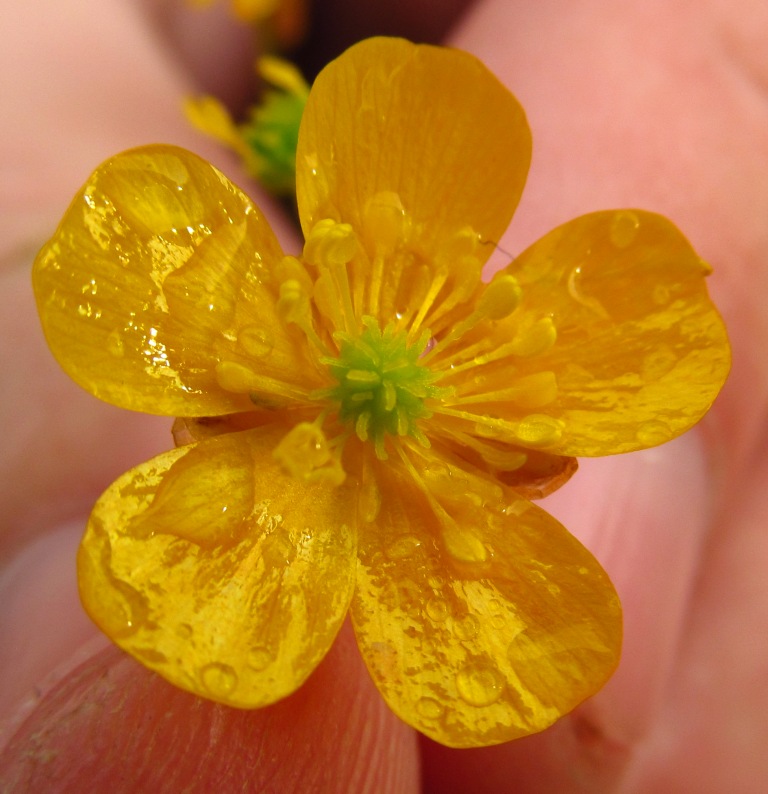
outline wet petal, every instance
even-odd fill
[[[358,43],[324,69],[315,81],[304,113],[297,152],[297,194],[302,227],[307,237],[317,222],[327,218],[350,224],[360,239],[365,254],[351,263],[353,290],[373,292],[361,309],[382,316],[408,312],[411,292],[426,291],[413,298],[414,307],[438,300],[465,300],[473,291],[482,265],[508,224],[521,195],[530,160],[530,135],[523,111],[509,91],[474,56],[454,50],[415,45],[400,39],[377,38]],[[430,279],[419,276],[423,268],[446,279],[433,295],[427,295]],[[397,285],[407,268],[408,294],[397,294]]]
[[[374,523],[361,527],[357,585],[351,608],[358,641],[373,678],[392,709],[409,724],[442,744],[464,748],[498,743],[544,729],[599,688],[617,665],[621,636],[620,606],[608,577],[588,551],[552,517],[505,488],[485,482],[468,471],[461,483],[436,459],[428,465],[412,464],[445,514],[439,519],[412,477],[380,467],[381,510]],[[467,562],[463,550],[469,550],[481,561]],[[464,539],[464,545],[446,535],[457,531]]]
[[[72,203],[52,240],[42,249],[35,264],[33,278],[39,310],[48,344],[67,373],[97,397],[121,406],[156,414],[214,415],[253,407],[246,394],[225,391],[217,381],[216,366],[224,360],[247,369],[257,367],[264,393],[284,393],[280,383],[294,384],[305,362],[277,316],[268,270],[283,256],[279,244],[257,207],[218,171],[196,155],[171,146],[151,146],[117,155],[97,169]],[[262,391],[255,382],[251,391]]]
[[[166,453],[124,474],[105,492],[94,509],[79,553],[78,568],[82,601],[92,618],[117,644],[177,686],[210,699],[245,708],[264,706],[290,694],[303,682],[327,652],[345,616],[354,582],[355,540],[348,490],[319,484],[308,485],[285,475],[271,456],[284,428],[262,428],[220,436]]]
[[[520,306],[508,319],[479,326],[444,356],[438,365],[446,370],[445,385],[454,384],[457,393],[438,421],[470,429],[480,435],[564,455],[590,456],[619,453],[660,444],[691,428],[706,412],[722,386],[730,365],[730,352],[724,324],[708,295],[704,279],[710,270],[672,223],[660,216],[638,210],[601,212],[582,216],[552,231],[520,255],[506,270],[518,280],[522,290]]]

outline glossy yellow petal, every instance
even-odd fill
[[[600,212],[582,216],[552,231],[520,255],[506,270],[522,287],[519,308],[503,321],[480,324],[434,362],[447,373],[440,385],[454,385],[456,394],[446,404],[438,422],[483,436],[563,455],[590,456],[619,453],[661,444],[690,428],[704,415],[721,388],[730,367],[730,351],[724,324],[708,295],[704,278],[710,271],[676,227],[664,217],[638,210]]]
[[[545,728],[601,687],[617,664],[621,639],[620,607],[612,585],[594,558],[552,517],[510,491],[467,471],[463,474],[454,466],[452,472],[436,458],[425,463],[413,462],[418,478],[431,495],[433,507],[414,479],[393,467],[378,467],[381,508],[374,523],[361,526],[357,584],[351,610],[358,641],[371,674],[391,708],[406,722],[438,742],[458,748],[501,743]]]
[[[355,547],[351,496],[344,486],[332,487],[320,482],[308,485],[283,473],[271,454],[285,427],[259,429],[221,436],[163,454],[123,475],[104,493],[93,512],[77,559],[81,596],[90,617],[120,646],[175,685],[209,699],[244,708],[264,706],[290,694],[306,679],[328,650],[346,614],[354,583]]]
[[[297,155],[297,196],[302,227],[307,237],[318,222],[328,219],[350,224],[361,242],[361,253],[349,268],[358,310],[387,319],[424,307],[427,323],[432,302],[466,300],[474,290],[481,266],[507,226],[521,195],[530,160],[530,134],[522,108],[506,88],[473,56],[460,51],[413,44],[399,39],[375,38],[358,43],[322,71],[314,83],[302,120]],[[401,275],[407,267],[409,275],[398,292]]]
[[[311,374],[293,337],[289,337],[277,315],[270,271],[283,255],[279,245],[262,215],[246,196],[213,167],[192,153],[171,146],[151,146],[117,155],[97,169],[74,200],[51,241],[39,252],[32,279],[48,346],[70,376],[96,396],[120,406],[157,414],[208,415],[227,413],[254,407],[246,393],[227,392],[219,383],[217,365],[235,364],[247,370],[257,369],[260,379],[241,391],[283,395],[296,391],[295,384],[311,382]]]

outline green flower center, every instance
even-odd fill
[[[378,457],[383,459],[387,457],[384,447],[387,434],[395,436],[410,436],[426,446],[427,440],[418,426],[418,421],[432,415],[425,401],[445,397],[452,390],[433,385],[439,376],[418,361],[428,345],[429,331],[425,332],[417,341],[409,346],[406,331],[396,331],[391,323],[382,332],[373,318],[365,317],[363,331],[359,336],[341,335],[337,337],[341,344],[338,358],[323,359],[338,384],[325,392],[325,396],[339,404],[338,415],[341,421],[353,426],[356,434],[362,441],[372,440]]]

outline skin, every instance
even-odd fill
[[[37,5],[1,0],[8,38],[0,52],[4,123],[0,129],[0,276],[4,307],[0,320],[2,471],[0,482],[0,714],[0,779],[23,790],[77,791],[98,782],[113,791],[208,791],[246,784],[251,791],[492,792],[759,792],[768,773],[767,663],[768,555],[765,433],[768,398],[768,314],[763,308],[768,280],[768,180],[768,59],[762,44],[768,31],[768,10],[760,0],[650,0],[640,3],[487,0],[475,3],[453,28],[449,42],[476,53],[516,93],[527,111],[535,142],[530,180],[514,223],[499,245],[514,253],[563,220],[587,211],[625,205],[654,209],[676,222],[715,271],[708,284],[730,330],[734,359],[732,375],[708,417],[689,434],[660,448],[612,459],[584,461],[574,481],[543,503],[596,554],[613,578],[625,605],[625,651],[618,673],[599,694],[543,734],[491,749],[455,752],[422,740],[387,711],[361,663],[348,625],[325,661],[298,694],[258,713],[229,710],[175,690],[102,640],[77,604],[74,552],[92,502],[118,474],[170,446],[169,422],[113,409],[82,392],[61,373],[42,341],[29,283],[31,259],[88,173],[107,156],[133,145],[161,140],[187,146],[209,158],[257,197],[289,250],[298,244],[290,225],[222,153],[187,127],[178,110],[180,97],[203,88],[241,104],[249,88],[250,39],[220,11],[206,12],[205,24],[171,3],[118,0],[44,0]],[[396,32],[424,40],[436,5],[424,0],[395,15]],[[316,10],[344,20],[346,0],[336,0]],[[321,57],[310,42],[304,58]]]

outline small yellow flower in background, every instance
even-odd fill
[[[117,155],[94,172],[35,263],[34,284],[46,337],[59,362],[76,381],[101,399],[138,411],[175,416],[178,447],[128,472],[107,489],[93,510],[77,561],[82,599],[93,619],[119,646],[181,688],[233,706],[253,709],[295,692],[326,654],[348,611],[370,674],[393,710],[407,723],[447,746],[492,745],[543,729],[599,689],[618,664],[622,617],[614,588],[594,557],[554,519],[529,501],[560,486],[575,470],[574,456],[615,454],[660,444],[687,430],[707,411],[730,367],[728,337],[703,283],[708,269],[669,220],[641,210],[596,212],[563,224],[527,249],[487,284],[480,279],[483,262],[506,228],[521,194],[530,160],[530,133],[522,110],[512,95],[470,54],[391,39],[372,39],[354,46],[320,73],[307,102],[296,153],[298,210],[306,242],[301,256],[286,256],[257,207],[216,169],[188,151],[155,145]]]
[[[269,191],[277,195],[293,195],[295,191],[295,159],[300,123],[310,88],[296,67],[284,60],[271,56],[263,56],[257,63],[258,70],[264,80],[276,88],[266,90],[259,103],[252,107],[245,122],[236,124],[224,105],[216,97],[208,96],[188,99],[185,103],[185,112],[190,122],[201,131],[226,145],[240,157],[249,173]]]
[[[308,24],[309,4],[308,0],[231,0],[230,6],[235,17],[242,22],[256,26],[266,40],[266,45],[289,49],[295,47],[305,36]],[[187,0],[191,6],[206,7],[212,5],[216,0]]]

